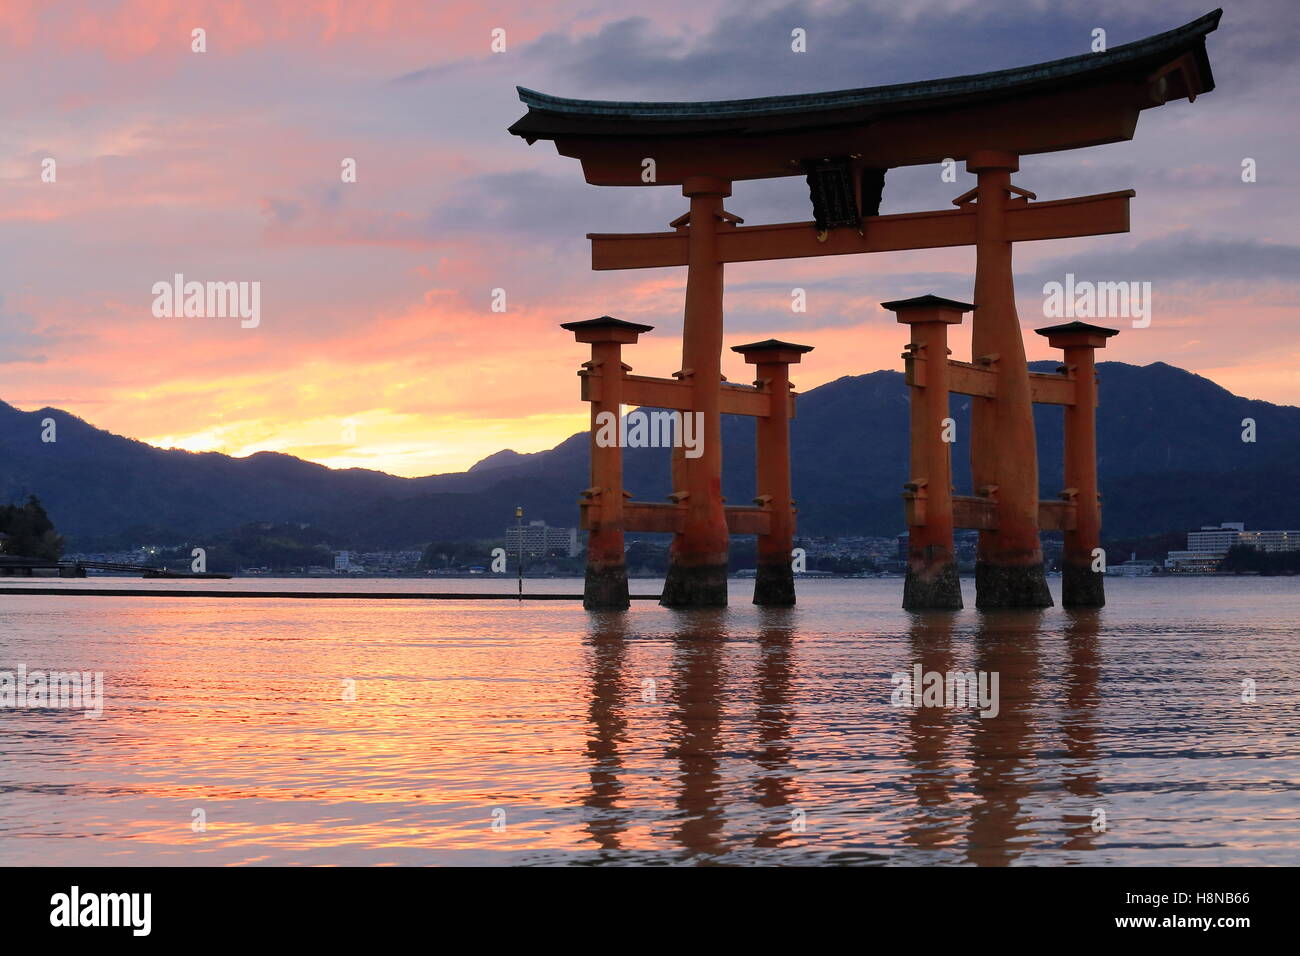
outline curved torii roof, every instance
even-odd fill
[[[852,154],[865,165],[883,168],[961,158],[974,149],[993,148],[1028,154],[1131,139],[1138,111],[1181,97],[1191,99],[1215,88],[1204,38],[1218,26],[1222,11],[1216,10],[1179,28],[1108,50],[1013,69],[912,83],[817,93],[721,101],[679,102],[627,102],[567,99],[518,87],[519,96],[529,111],[508,130],[532,143],[542,139],[554,140],[560,153],[581,159],[589,182],[613,185],[642,185],[642,157],[653,157],[658,167],[655,184],[678,183],[684,176],[700,174],[742,179],[801,174],[799,159]]]

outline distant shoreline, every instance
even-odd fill
[[[335,590],[258,590],[225,588],[91,587],[34,584],[29,586],[6,585],[0,587],[0,595],[34,595],[124,597],[209,597],[241,599],[368,600],[453,601],[583,601],[582,593],[552,593],[536,592],[520,594],[510,591],[454,592]],[[1289,577],[1285,575],[1270,575],[1205,572],[1195,574],[1107,575],[1108,580],[1195,580],[1211,578]],[[818,575],[806,578],[797,575],[796,580],[863,580],[854,576]],[[658,601],[660,594],[629,594],[631,601]],[[902,580],[902,575],[884,574],[869,577]],[[749,582],[752,578],[731,576],[730,580],[740,583]],[[557,576],[528,579],[534,581],[564,579]],[[289,576],[286,580],[303,580],[303,576]],[[247,580],[267,580],[267,577],[255,576]],[[566,579],[581,582],[582,577],[570,577]],[[34,581],[40,577],[21,579]],[[366,580],[378,579],[367,575]],[[514,583],[503,579],[502,584]],[[974,575],[961,575],[965,579]]]
[[[376,592],[354,591],[274,591],[234,590],[214,588],[210,590],[145,588],[82,588],[61,586],[45,587],[7,587],[0,587],[0,595],[119,596],[138,597],[210,597],[233,598],[314,599],[396,600],[440,600],[583,601],[582,594],[510,593],[484,592]],[[631,594],[630,600],[658,600],[660,595]]]

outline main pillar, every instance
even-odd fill
[[[723,199],[731,194],[730,182],[713,177],[693,176],[685,180],[682,191],[690,200],[688,239],[688,268],[683,331],[683,366],[678,375],[692,386],[692,408],[700,425],[698,458],[685,457],[686,447],[673,448],[673,498],[685,507],[684,521],[670,548],[669,567],[660,603],[666,606],[685,607],[725,606],[727,602],[727,568],[729,541],[721,490],[722,451],[721,442],[721,353],[723,341],[723,266],[717,252],[717,232],[723,211]]]
[[[771,514],[768,534],[757,535],[757,564],[753,604],[772,606],[793,606],[796,602],[792,562],[793,541],[795,522],[791,475],[790,422],[792,403],[789,366],[798,362],[812,347],[771,340],[735,347],[731,350],[743,355],[747,363],[757,366],[758,380],[754,383],[769,396],[769,415],[756,417],[756,503],[765,507]]]
[[[1014,297],[1011,242],[1005,228],[1011,173],[1018,169],[1018,156],[1001,151],[975,150],[967,159],[967,170],[977,175],[975,310],[972,335],[973,361],[991,366],[998,372],[995,398],[972,398],[971,449],[972,476],[976,494],[996,499],[996,529],[980,531],[976,569],[977,608],[1044,607],[1053,604],[1045,579],[1038,527],[1038,478],[1035,434],[1027,363]]]
[[[588,540],[584,595],[584,609],[626,609],[630,605],[624,544],[624,503],[621,434],[621,410],[624,374],[621,352],[622,345],[636,343],[639,334],[651,331],[652,327],[603,316],[595,319],[562,324],[562,328],[574,332],[577,341],[591,344],[591,359],[584,369],[584,396],[590,403],[590,458],[591,486],[584,493],[583,507],[587,510]],[[612,420],[612,442],[609,424]]]
[[[883,307],[896,313],[898,322],[911,326],[907,381],[911,387],[910,480],[907,493],[909,546],[903,605],[908,610],[941,609],[961,609],[963,605],[953,546],[954,519],[952,498],[951,441],[945,441],[945,426],[950,423],[947,324],[961,324],[963,314],[975,308],[970,304],[928,295],[916,298],[882,303]]]
[[[1075,402],[1064,409],[1064,496],[1074,498],[1076,509],[1075,528],[1065,532],[1061,568],[1063,606],[1100,607],[1105,605],[1104,572],[1094,569],[1094,550],[1100,548],[1101,511],[1097,466],[1096,420],[1097,392],[1094,350],[1105,347],[1106,339],[1119,331],[1077,322],[1035,330],[1047,337],[1051,346],[1064,350],[1065,374],[1075,382]]]

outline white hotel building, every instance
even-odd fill
[[[1247,531],[1241,522],[1227,522],[1217,526],[1203,526],[1199,531],[1189,532],[1187,536],[1187,551],[1169,551],[1165,563],[1165,569],[1172,571],[1204,572],[1217,570],[1220,562],[1232,546],[1242,545],[1268,552],[1300,550],[1300,531],[1270,530]]]
[[[544,521],[532,521],[527,525],[507,528],[505,533],[506,549],[512,556],[520,550],[522,538],[522,549],[527,556],[543,556],[553,551],[560,551],[571,557],[579,553],[576,528],[563,528],[547,526]]]

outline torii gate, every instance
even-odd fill
[[[802,95],[697,103],[615,102],[565,99],[519,88],[529,112],[509,129],[529,142],[551,139],[560,154],[580,159],[587,183],[614,186],[680,185],[690,210],[665,233],[590,234],[594,270],[687,266],[680,403],[665,406],[703,412],[704,454],[694,460],[674,451],[674,503],[685,511],[671,525],[674,537],[662,603],[672,606],[725,605],[728,519],[721,496],[720,418],[726,393],[721,372],[724,263],[971,245],[976,247],[973,331],[971,461],[978,502],[965,507],[966,520],[981,531],[975,583],[979,607],[1037,607],[1051,604],[1043,572],[1032,403],[1035,398],[1015,306],[1011,249],[1014,242],[1128,232],[1130,190],[1043,202],[1010,181],[1024,155],[1130,140],[1142,110],[1210,91],[1214,85],[1204,41],[1222,16],[1218,10],[1174,30],[1113,49],[1009,70],[909,84]],[[977,183],[948,210],[878,216],[885,173],[889,168],[962,159]],[[748,226],[722,206],[736,180],[806,175],[813,203],[814,222]],[[1065,575],[1064,604],[1097,604],[1102,600],[1098,572]]]

